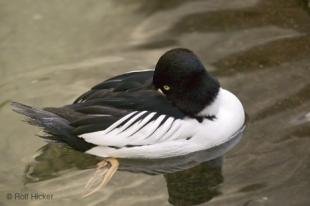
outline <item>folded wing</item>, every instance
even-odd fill
[[[82,138],[87,142],[92,143],[96,145],[107,146],[112,146],[117,148],[126,147],[133,147],[138,146],[149,145],[173,140],[190,138],[192,134],[189,133],[189,131],[194,131],[194,124],[190,121],[175,118],[171,116],[155,113],[157,112],[139,111],[134,111],[124,116],[107,128],[105,130],[82,134],[78,136]]]

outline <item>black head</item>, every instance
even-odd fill
[[[157,89],[160,89],[167,97],[174,104],[182,111],[188,115],[195,116],[208,105],[211,104],[217,95],[220,87],[219,82],[211,76],[208,73],[199,59],[193,52],[188,49],[179,48],[170,50],[161,56],[155,68],[153,79],[153,83]]]

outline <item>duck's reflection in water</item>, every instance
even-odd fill
[[[189,154],[184,156],[162,159],[142,160],[144,159],[118,159],[120,163],[119,170],[137,173],[144,173],[150,175],[158,175],[163,174],[165,178],[167,185],[169,197],[169,202],[175,205],[189,205],[200,204],[209,201],[215,196],[219,195],[218,185],[223,181],[222,170],[223,160],[223,156],[226,152],[237,144],[241,138],[244,128],[242,128],[233,138],[221,145],[210,149]],[[94,168],[100,159],[93,156],[82,153],[69,148],[61,144],[53,143],[49,143],[41,148],[33,161],[28,164],[25,170],[25,183],[37,182],[58,177],[62,171],[74,168],[82,170],[85,169]]]
[[[174,205],[193,205],[198,204],[209,201],[215,196],[219,195],[218,185],[223,182],[222,169],[223,158],[219,156],[219,158],[205,162],[188,170],[176,172],[171,174],[165,174],[164,176],[166,180],[169,196],[169,202]]]

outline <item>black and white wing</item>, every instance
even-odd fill
[[[48,108],[46,109],[70,121],[70,126],[72,126],[72,133],[86,142],[98,146],[102,146],[110,148],[130,148],[156,144],[167,141],[192,137],[184,131],[194,131],[188,121],[183,120],[185,114],[178,109],[164,96],[153,88],[152,83],[153,71],[146,71],[142,72],[134,72],[121,75],[110,79],[97,85],[77,99],[76,103],[60,108]]]
[[[96,146],[85,152],[91,154],[98,156],[105,157],[142,158],[158,158],[182,155],[192,151],[198,150],[200,145],[190,143],[192,138],[195,134],[196,130],[199,126],[199,122],[194,119],[178,119],[174,117],[154,112],[142,111],[134,111],[123,117],[104,130],[95,132],[81,134],[78,136],[87,142],[96,145]]]
[[[87,142],[97,145],[102,145],[116,147],[125,147],[146,145],[153,144],[169,140],[180,138],[181,132],[185,128],[184,114],[175,107],[163,96],[155,90],[145,88],[140,90],[128,91],[115,94],[105,98],[101,97],[88,100],[68,106],[75,111],[84,114],[83,117],[70,123],[74,128],[73,133],[82,138]]]
[[[187,121],[163,114],[159,114],[155,112],[141,111],[135,111],[126,115],[115,122],[110,126],[104,130],[93,132],[81,134],[78,136],[82,138],[87,142],[92,143],[96,145],[108,146],[112,146],[117,148],[126,147],[130,147],[155,144],[162,142],[174,140],[182,138],[189,138],[191,137],[188,132],[184,131],[193,131],[191,127],[193,124]]]

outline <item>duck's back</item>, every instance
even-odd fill
[[[154,71],[152,70],[145,70],[143,71],[134,71],[122,74],[109,79],[102,82],[98,84],[93,87],[88,91],[78,97],[74,102],[74,103],[78,103],[86,101],[93,99],[104,97],[111,95],[114,93],[124,92],[128,91],[137,90],[149,89],[151,87],[153,78]]]

